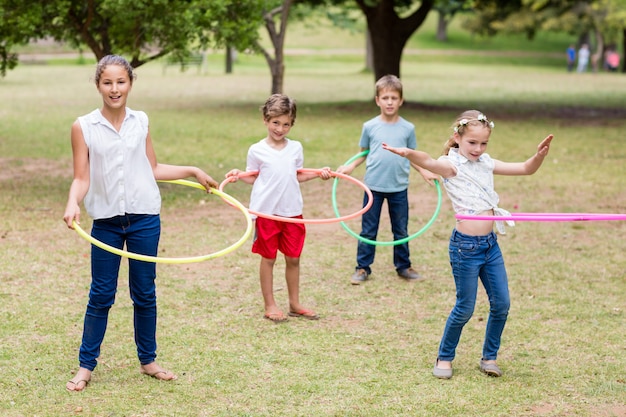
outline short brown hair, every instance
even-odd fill
[[[261,108],[264,120],[268,121],[272,118],[287,115],[291,118],[292,125],[295,124],[297,110],[296,101],[283,94],[274,94],[269,97]]]

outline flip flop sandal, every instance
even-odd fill
[[[310,310],[302,310],[298,311],[291,311],[287,314],[292,317],[298,317],[305,318],[309,320],[317,320],[319,319],[319,315],[314,312]]]
[[[66,390],[71,391],[78,392],[82,391],[86,388],[90,381],[82,379],[77,381],[71,380],[69,380],[68,383],[73,384],[74,389],[71,389],[66,386]],[[84,381],[84,386],[81,387],[83,388],[79,388],[79,384],[83,383]]]
[[[279,312],[275,313],[268,313],[264,314],[264,318],[271,321],[275,323],[279,323],[283,322],[288,321],[288,317],[283,314],[282,312]]]

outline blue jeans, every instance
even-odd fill
[[[459,341],[463,327],[469,320],[473,314],[475,306],[478,286],[479,277],[488,295],[490,306],[490,310],[483,347],[482,358],[486,360],[495,360],[500,346],[501,337],[507,319],[510,303],[507,275],[501,251],[497,242],[497,235],[493,232],[484,236],[469,236],[454,230],[451,236],[449,246],[449,256],[456,287],[456,303],[448,317],[442,339],[439,348],[438,359],[445,361],[452,361],[455,357],[455,351]]]
[[[92,245],[91,258],[91,267],[92,279],[84,323],[83,337],[79,353],[80,367],[92,370],[96,367],[101,345],[105,335],[109,311],[115,300],[121,257],[98,247]],[[130,296],[133,302],[135,338],[139,360],[142,365],[149,364],[156,359],[156,324],[157,316],[156,293],[156,263],[129,259],[129,282]],[[129,252],[152,256],[156,256],[160,234],[160,215],[147,215],[127,214],[127,215],[94,221],[91,234],[96,239],[121,250],[125,243]]]
[[[384,200],[387,200],[389,214],[394,241],[408,237],[407,229],[408,225],[408,194],[407,189],[399,192],[387,193],[372,191],[373,197],[373,203],[370,209],[362,215],[362,230],[360,236],[370,240],[376,240],[379,227],[380,217]],[[363,242],[359,240],[357,251],[357,264],[356,269],[365,269],[369,275],[371,272],[370,265],[374,262],[376,246]],[[409,247],[408,243],[393,246],[393,261],[397,271],[411,267]],[[367,204],[368,195],[364,193],[363,206]]]

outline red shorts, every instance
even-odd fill
[[[252,246],[252,252],[260,255],[265,258],[271,259],[275,259],[279,250],[286,256],[296,258],[300,257],[303,249],[306,232],[305,224],[301,223],[284,222],[260,217],[257,217],[255,221],[255,234]],[[298,216],[294,216],[294,218],[302,218],[302,215]]]

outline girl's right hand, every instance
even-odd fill
[[[405,157],[408,155],[408,148],[398,148],[392,147],[385,143],[382,143],[382,148],[396,154],[400,156]]]
[[[77,224],[80,224],[80,208],[76,205],[71,205],[68,203],[63,219],[68,227],[68,228],[73,229],[74,229],[73,223],[75,220]]]

